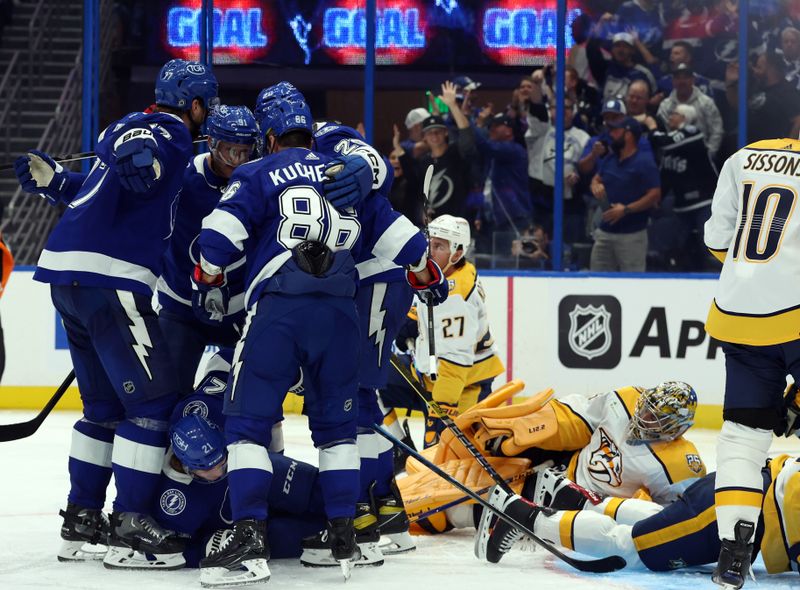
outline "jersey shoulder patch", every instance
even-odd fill
[[[671,483],[679,482],[687,479],[703,477],[707,474],[707,469],[695,445],[683,437],[680,437],[674,441],[654,443],[650,445],[653,453],[662,465]]]
[[[471,263],[467,262],[463,267],[457,270],[447,278],[449,285],[449,292],[450,296],[458,295],[466,302],[475,290],[477,282],[477,272],[475,267]]]

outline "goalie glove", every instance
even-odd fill
[[[192,275],[192,305],[195,316],[205,323],[212,325],[219,325],[223,320],[227,312],[230,298],[228,286],[222,273],[217,274],[213,283],[203,282],[203,271],[199,263],[197,264]]]
[[[426,304],[430,304],[435,306],[445,302],[449,294],[449,284],[445,277],[441,269],[436,262],[428,257],[424,268],[429,271],[432,277],[427,283],[423,283],[417,276],[415,271],[408,269],[406,271],[406,279],[408,283],[422,302]]]
[[[21,156],[14,162],[14,170],[23,190],[29,193],[38,194],[45,198],[54,206],[60,201],[62,191],[69,185],[69,172],[60,164],[56,162],[46,153],[36,150],[31,150],[25,156]]]
[[[123,133],[114,144],[115,169],[121,185],[126,190],[138,193],[145,193],[154,187],[161,175],[161,164],[155,156],[158,145],[151,130],[142,128],[133,128]]]
[[[800,431],[800,391],[795,383],[791,383],[787,388],[784,395],[784,415],[779,426],[773,432],[778,436],[783,436],[788,437]]]

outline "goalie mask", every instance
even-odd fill
[[[667,381],[652,388],[643,390],[637,401],[633,415],[630,420],[626,433],[626,440],[628,444],[641,444],[649,442],[668,441],[674,440],[687,431],[693,424],[697,403],[697,395],[693,388],[684,382],[674,381]]]

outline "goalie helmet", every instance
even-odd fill
[[[161,69],[155,87],[155,104],[183,110],[189,110],[194,99],[198,98],[202,100],[205,107],[210,111],[218,102],[218,84],[214,75],[208,67],[198,62],[174,59],[165,64]]]
[[[693,424],[697,403],[697,395],[693,388],[686,383],[677,381],[666,381],[652,388],[643,390],[636,403],[633,415],[630,420],[626,434],[626,439],[629,444],[641,444],[649,442],[666,441],[673,441],[687,431]]]
[[[431,238],[436,237],[448,241],[450,245],[451,255],[456,253],[459,248],[463,248],[463,256],[466,256],[471,242],[471,235],[469,223],[463,218],[446,214],[437,217],[431,221],[428,227],[428,233]]]
[[[225,457],[225,445],[223,435],[217,427],[198,414],[189,414],[176,422],[170,429],[170,440],[173,451],[177,459],[189,470],[209,470],[219,464]]]

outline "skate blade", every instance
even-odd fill
[[[156,569],[168,571],[181,569],[185,567],[186,563],[182,553],[157,554],[146,554],[130,548],[122,547],[110,547],[103,560],[104,567],[108,569],[143,570],[149,570]]]
[[[103,560],[107,553],[108,549],[106,545],[88,543],[81,541],[68,541],[64,540],[57,556],[58,561],[63,562],[74,562],[97,561]]]
[[[351,560],[340,560],[339,562],[344,579],[345,583],[349,580],[351,576],[352,564]]]
[[[332,555],[330,549],[304,549],[300,559],[302,565],[306,567],[316,567],[320,568],[333,567],[340,567],[343,561],[349,561],[352,567],[361,567],[368,566],[375,567],[383,565],[384,562],[383,555],[377,543],[360,543],[358,546],[361,556],[357,559],[343,560],[336,560]]]
[[[200,568],[200,578],[201,586],[205,588],[220,588],[247,585],[269,581],[271,573],[266,559],[260,558],[243,561],[240,565],[240,569],[234,570],[229,570],[223,567]]]
[[[379,548],[383,555],[393,555],[405,553],[413,551],[416,549],[416,545],[411,535],[407,532],[405,532],[382,536]]]

